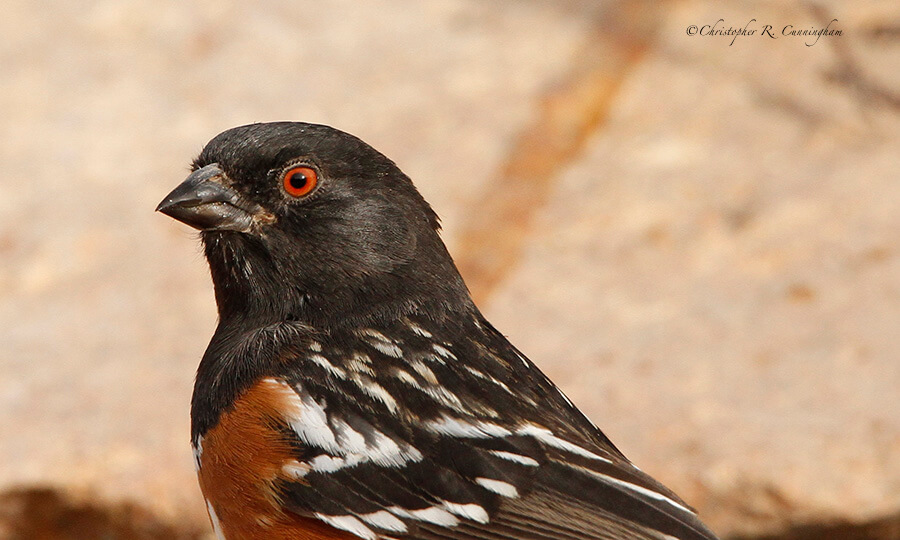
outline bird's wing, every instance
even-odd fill
[[[556,436],[551,430],[532,423],[505,425],[481,419],[446,415],[422,421],[378,421],[355,414],[351,409],[308,390],[301,382],[293,382],[296,409],[287,413],[289,432],[297,452],[297,463],[280,479],[276,490],[285,509],[298,515],[316,518],[365,539],[394,538],[478,540],[585,540],[623,538],[672,539],[710,539],[715,537],[678,498],[625,460],[610,453],[595,452]]]
[[[195,446],[206,447],[199,475],[214,478],[217,464],[227,463],[225,475],[240,475],[240,461],[245,454],[277,504],[290,515],[316,519],[365,539],[552,540],[666,539],[697,540],[716,538],[677,496],[631,464],[540,371],[483,321],[469,334],[443,332],[409,321],[387,333],[367,329],[326,341],[281,327],[272,332],[280,344],[275,351],[257,337],[252,343],[272,361],[269,375],[234,403],[224,416],[234,421],[248,417],[246,433],[259,441],[239,441],[234,457],[222,458],[212,446],[218,428]]]

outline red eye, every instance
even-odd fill
[[[302,166],[292,168],[285,172],[282,181],[284,189],[290,196],[298,198],[307,195],[313,191],[317,184],[317,174],[315,170],[309,167]]]

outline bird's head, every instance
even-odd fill
[[[435,214],[407,176],[389,159],[354,136],[324,125],[283,122],[242,126],[225,131],[210,141],[194,162],[192,174],[160,203],[157,210],[200,230],[214,283],[221,317],[295,318],[319,324],[335,324],[348,317],[392,317],[416,310],[467,308],[470,304],[465,287],[438,235],[439,223]],[[438,299],[438,306],[425,305]]]

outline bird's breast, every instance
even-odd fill
[[[194,447],[200,486],[205,499],[213,526],[219,540],[278,540],[351,539],[357,537],[333,528],[313,518],[306,518],[283,511],[278,491],[278,482],[296,477],[299,463],[294,457],[288,440],[279,431],[277,426],[284,423],[283,412],[290,409],[289,400],[293,391],[278,379],[266,378],[252,386],[236,399],[232,407],[221,415],[217,424],[194,442]]]

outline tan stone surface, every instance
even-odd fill
[[[900,226],[900,129],[895,98],[900,90],[900,46],[889,31],[900,16],[894,2],[823,3],[846,30],[838,45],[741,39],[734,45],[684,35],[687,24],[756,19],[810,25],[816,13],[771,2],[723,3],[682,2],[658,7],[660,31],[649,51],[627,72],[595,133],[556,175],[544,200],[537,205],[519,259],[483,305],[490,318],[565,388],[636,462],[691,500],[720,532],[755,532],[818,519],[864,520],[900,510],[900,413],[897,408],[900,296],[897,230]],[[397,160],[442,215],[452,249],[480,196],[509,197],[489,190],[516,140],[595,35],[608,4],[595,2],[437,0],[433,1],[197,3],[117,2],[37,4],[12,0],[0,20],[0,489],[19,485],[48,485],[88,490],[102,500],[132,499],[162,516],[203,523],[203,514],[187,444],[188,404],[193,371],[216,322],[211,287],[193,233],[151,212],[158,200],[183,177],[190,159],[212,135],[228,127],[253,121],[292,119],[325,122],[355,133]]]
[[[674,11],[654,51],[627,82],[609,120],[581,160],[565,172],[538,219],[520,266],[494,295],[488,309],[495,323],[544,367],[640,466],[681,490],[719,532],[773,531],[788,523],[840,520],[861,521],[896,512],[900,504],[900,442],[898,334],[900,319],[900,149],[898,109],[844,85],[825,83],[824,76],[841,62],[832,46],[744,40],[729,49],[726,44],[684,38],[684,27],[703,19],[803,21],[804,11],[787,9],[705,8],[689,3]],[[900,55],[893,55],[889,69],[874,43],[863,41],[864,21],[885,21],[894,8],[877,17],[836,9],[863,72],[897,93]]]

